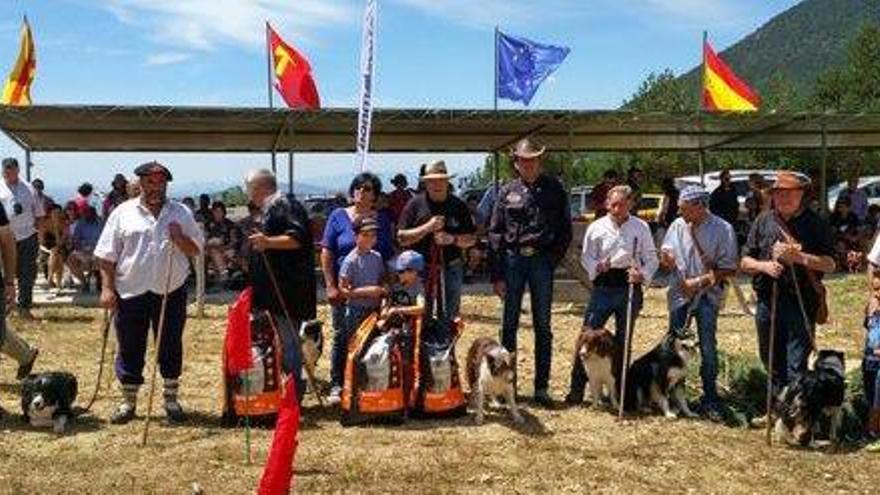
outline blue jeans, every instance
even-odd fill
[[[439,315],[442,312],[444,320],[450,324],[459,316],[460,308],[461,295],[464,273],[464,265],[462,260],[459,259],[447,264],[444,268],[444,296],[445,308],[438,312],[434,312],[434,297],[426,297],[425,314],[429,317],[436,314],[440,320]]]
[[[697,323],[701,358],[701,366],[700,370],[703,392],[703,399],[709,403],[717,403],[718,399],[716,382],[718,371],[717,344],[716,338],[718,310],[717,306],[707,297],[703,296],[693,309],[693,316]],[[691,304],[690,302],[670,312],[669,324],[671,329],[680,329],[686,325]]]
[[[792,381],[807,369],[807,362],[810,352],[810,339],[805,328],[803,317],[796,299],[780,293],[776,310],[776,331],[773,354],[774,358],[774,370],[767,370],[772,376],[774,394],[778,394],[784,386]],[[759,346],[759,353],[765,369],[769,369],[769,346],[771,303],[770,298],[762,298],[758,297],[755,319]]]
[[[613,359],[613,368],[615,377],[619,377],[623,362],[623,351],[625,346],[626,322],[628,307],[628,287],[594,287],[584,317],[584,326],[591,328],[603,328],[611,317],[615,317],[615,339],[618,352]],[[580,361],[576,358],[572,364],[569,396],[575,399],[582,399],[588,379],[585,371]],[[643,301],[642,289],[638,287],[634,289],[633,300],[633,329],[635,325],[635,320],[642,307]]]
[[[513,254],[506,254],[504,262],[504,274],[506,287],[501,338],[503,346],[510,352],[516,352],[517,334],[524,290],[528,284],[531,300],[535,345],[535,369],[534,388],[535,392],[548,390],[552,353],[551,308],[553,292],[554,266],[550,256],[545,254],[538,254],[529,257]]]
[[[331,306],[332,323],[334,328],[334,334],[331,352],[331,387],[343,387],[344,375],[349,341],[359,325],[367,315],[376,308],[346,305]]]
[[[865,399],[871,408],[876,409],[880,409],[880,360],[865,358],[862,364],[863,382],[865,393]]]
[[[282,347],[282,370],[288,374],[292,374],[295,380],[297,395],[298,400],[301,402],[305,391],[305,383],[303,379],[302,365],[302,359],[295,335],[298,335],[299,329],[302,322],[295,319],[289,323],[286,317],[283,313],[272,313],[271,316],[276,326],[278,332],[278,336]]]

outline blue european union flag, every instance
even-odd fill
[[[569,47],[560,47],[538,43],[524,38],[504,34],[499,31],[497,39],[497,72],[496,91],[497,97],[523,102],[527,107],[541,83],[561,64],[570,52]]]

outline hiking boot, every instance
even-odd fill
[[[341,398],[342,388],[338,386],[333,386],[330,390],[329,394],[327,398],[327,404],[331,406],[339,405],[341,402]]]
[[[120,404],[110,417],[110,424],[122,425],[126,424],[135,418],[136,409],[134,405],[126,402]]]
[[[172,424],[180,424],[186,421],[187,417],[181,405],[176,401],[171,402],[165,402],[164,408],[168,422]]]
[[[554,405],[554,402],[547,389],[543,389],[536,391],[533,397],[533,401],[539,406],[548,409],[552,409]]]
[[[29,376],[33,368],[35,362],[39,354],[39,349],[35,348],[29,360],[19,365],[16,376],[16,378],[20,381]]]

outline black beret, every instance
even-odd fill
[[[151,175],[157,173],[163,173],[169,182],[173,180],[171,172],[164,166],[158,162],[152,161],[140,165],[134,170],[135,176],[141,177]]]

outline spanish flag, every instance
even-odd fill
[[[316,85],[311,73],[311,68],[308,60],[292,47],[286,43],[267,23],[268,39],[276,88],[290,108],[301,109],[320,109],[320,101]]]
[[[36,65],[36,57],[32,33],[26,17],[22,29],[21,38],[20,51],[15,65],[7,79],[3,91],[2,100],[2,104],[9,105],[27,106],[31,104],[30,89],[32,83],[35,75]]]
[[[707,41],[704,45],[703,83],[702,102],[704,108],[711,111],[730,111],[747,112],[756,111],[760,103],[760,96],[736,75],[732,70],[714,51]]]

